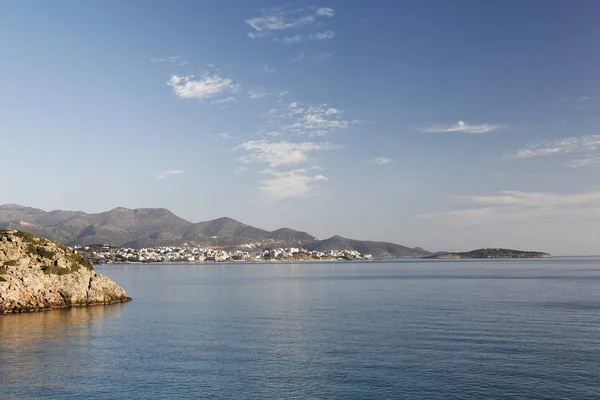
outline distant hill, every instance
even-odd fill
[[[131,209],[119,207],[102,213],[90,214],[79,211],[67,211],[57,210],[48,212],[38,209],[12,204],[0,205],[0,228],[24,230],[69,245],[107,244],[112,246],[138,248],[171,245],[176,246],[185,243],[226,249],[251,244],[264,248],[291,247],[300,247],[312,250],[335,250],[352,249],[364,254],[371,254],[376,258],[421,257],[432,254],[420,248],[411,248],[391,243],[352,240],[336,236],[326,240],[320,241],[308,233],[286,228],[269,231],[244,224],[233,219],[225,217],[197,223],[193,223],[181,218],[164,208],[151,208]]]
[[[468,252],[450,253],[438,253],[423,258],[434,259],[472,259],[495,258],[548,258],[553,256],[550,254],[541,252],[523,251],[498,248],[486,248],[482,249],[479,249]]]
[[[336,235],[328,239],[315,241],[304,244],[304,247],[310,250],[315,251],[342,250],[355,250],[363,254],[370,254],[375,258],[418,258],[430,255],[431,253],[420,248],[411,248],[391,243],[385,242],[362,241],[344,238]]]

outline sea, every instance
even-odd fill
[[[0,317],[0,399],[516,399],[600,399],[600,257],[515,260],[408,260],[377,262],[285,263],[248,263],[181,265],[108,265],[95,268],[125,288],[134,301],[124,304]]]

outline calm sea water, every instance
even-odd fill
[[[135,301],[121,305],[0,317],[0,399],[469,399],[600,399],[600,258],[553,259],[547,260],[466,262],[438,261],[302,264],[236,264],[117,266],[96,268],[125,287]]]

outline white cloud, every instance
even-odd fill
[[[471,208],[419,215],[418,217],[438,222],[473,224],[486,224],[494,222],[504,222],[510,220],[525,221],[533,219],[543,220],[580,217],[596,219],[600,217],[600,191],[575,194],[562,194],[538,192],[508,191],[502,191],[493,195],[483,196],[464,196],[451,199],[460,204],[466,204],[475,205],[475,208]]]
[[[478,134],[491,132],[501,128],[501,125],[489,124],[485,123],[476,125],[470,125],[461,120],[457,124],[448,126],[438,125],[434,125],[422,128],[420,132],[429,133],[446,133],[459,132],[473,134]]]
[[[309,39],[316,40],[328,40],[333,38],[335,34],[334,33],[333,31],[326,31],[324,32],[320,32],[312,34],[309,37]]]
[[[300,43],[303,38],[302,34],[289,37],[287,36],[280,38],[274,39],[278,42],[288,45],[296,44]]]
[[[211,101],[211,104],[217,104],[234,103],[238,101],[236,97],[232,96],[227,96],[229,97],[226,97],[218,99]]]
[[[205,73],[201,77],[197,78],[192,75],[181,76],[177,75],[172,75],[167,84],[173,89],[173,93],[178,97],[185,99],[192,99],[205,100],[220,96],[226,93],[238,91],[240,86],[233,83],[232,79],[223,78],[216,74],[212,74]]]
[[[217,140],[230,140],[232,137],[230,133],[228,132],[221,132],[214,135],[209,135],[210,138]]]
[[[248,32],[247,35],[249,38],[254,39],[260,38],[265,36],[265,34],[263,33]]]
[[[528,158],[553,155],[594,151],[600,149],[600,134],[574,137],[568,137],[551,141],[543,141],[539,143],[529,145],[524,148],[505,154],[503,158],[508,159],[515,159]]]
[[[585,103],[586,102],[600,101],[600,96],[581,96],[578,100]]]
[[[247,97],[251,99],[262,99],[270,95],[265,89],[261,88],[257,88],[255,89],[249,90],[247,94]]]
[[[302,135],[308,135],[312,137],[319,136],[324,136],[334,131],[348,128],[352,122],[343,118],[344,111],[337,108],[330,107],[326,104],[314,105],[305,106],[297,102],[290,102],[287,107],[272,109],[268,112],[269,122],[278,128],[275,130]]]
[[[569,168],[578,168],[596,165],[600,165],[600,156],[588,155],[588,156],[581,158],[571,160],[566,163],[565,166]]]
[[[278,172],[270,170],[262,171],[272,177],[262,180],[258,188],[264,195],[270,199],[277,200],[288,198],[306,197],[312,195],[317,187],[318,183],[328,182],[328,178],[320,174],[316,175],[308,175],[306,170],[302,169],[298,169],[286,172]]]
[[[150,58],[150,61],[154,63],[169,63],[175,66],[184,66],[188,64],[187,62],[183,61],[182,61],[181,57],[177,55],[178,56],[172,56],[160,58]]]
[[[593,96],[585,95],[575,99],[575,103],[572,107],[578,111],[586,111],[596,107],[600,102],[600,96]]]
[[[334,10],[332,8],[322,7],[324,8],[319,8],[317,11],[317,15],[322,16],[333,17],[335,14]]]
[[[328,52],[323,52],[319,54],[310,58],[310,60],[318,62],[321,62],[334,57],[333,54],[332,54]]]
[[[275,15],[267,15],[260,17],[247,18],[246,23],[252,27],[256,31],[260,32],[271,31],[275,31],[302,27],[314,23],[316,19],[311,15],[306,15],[298,17],[289,17],[282,13]]]
[[[244,162],[253,160],[266,163],[271,167],[304,163],[308,161],[311,153],[335,149],[335,146],[326,142],[308,142],[296,143],[287,141],[271,142],[264,140],[251,140],[242,143],[233,150],[245,150],[249,156],[241,158]]]
[[[263,68],[263,73],[272,73],[276,72],[276,69],[274,68],[270,68],[266,63]]]
[[[255,39],[271,36],[290,29],[298,29],[302,28],[315,29],[323,25],[322,20],[326,18],[332,18],[335,14],[334,10],[330,8],[320,8],[312,7],[304,9],[292,9],[288,7],[270,8],[262,11],[263,15],[246,19],[245,22],[254,30],[248,34],[248,37]],[[287,44],[292,44],[297,43],[303,39],[304,35],[296,35],[275,39],[276,41]]]
[[[182,174],[185,172],[182,170],[165,170],[167,171],[160,172],[156,177],[158,180],[167,178],[168,177],[172,175]]]
[[[388,157],[380,157],[367,161],[367,164],[374,165],[381,165],[393,163],[393,159],[392,159]]]
[[[180,62],[181,57],[179,56],[169,56],[171,57],[157,58],[150,58],[150,61],[155,62],[166,62],[175,63]]]

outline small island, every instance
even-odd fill
[[[443,253],[435,254],[431,256],[423,257],[425,259],[504,259],[527,258],[551,258],[552,254],[541,252],[525,251],[497,248],[484,248],[467,252]]]
[[[124,290],[111,280],[95,272],[92,264],[82,255],[66,246],[26,232],[11,230],[0,230],[0,314],[41,311],[57,308],[66,308],[80,306],[105,305],[130,301]]]

